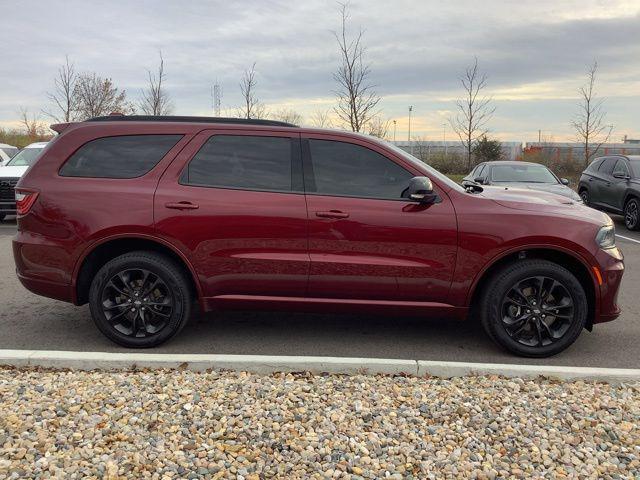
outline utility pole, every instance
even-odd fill
[[[221,99],[223,94],[221,84],[220,86],[216,79],[215,83],[212,87],[212,107],[214,116],[219,117],[221,112]]]
[[[396,140],[396,132],[397,122],[394,118],[393,123],[394,127],[393,138],[394,143]]]
[[[541,131],[539,128],[538,133],[538,143],[541,143]]]
[[[408,127],[408,140],[410,147],[410,153],[413,154],[413,145],[411,142],[411,115],[413,107],[411,106],[409,106],[409,110]]]

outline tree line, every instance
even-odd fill
[[[392,120],[383,116],[380,106],[381,99],[372,80],[372,65],[367,59],[363,28],[359,27],[352,33],[348,3],[338,3],[339,28],[333,32],[340,60],[332,76],[335,83],[335,106],[329,110],[314,112],[307,123],[318,128],[339,127],[384,138],[388,137]],[[166,75],[163,55],[160,50],[157,70],[147,70],[147,82],[137,102],[131,101],[125,90],[118,89],[111,78],[101,76],[94,72],[79,72],[67,56],[64,64],[59,67],[52,90],[46,94],[52,108],[44,111],[47,116],[58,122],[80,121],[117,112],[124,114],[167,115],[174,111],[173,103],[165,87]],[[454,114],[447,120],[464,148],[468,168],[484,152],[499,152],[499,142],[489,139],[489,124],[496,110],[492,96],[486,95],[488,76],[480,69],[478,58],[474,57],[473,61],[460,76],[461,95],[455,103]],[[596,96],[596,77],[598,65],[595,61],[588,71],[586,84],[579,88],[578,112],[570,124],[584,147],[584,164],[588,164],[612,134],[613,126],[606,123],[603,99]],[[255,62],[241,74],[239,85],[242,102],[231,114],[243,118],[271,118],[295,124],[304,124],[302,114],[290,109],[270,110],[258,97],[258,79]],[[41,134],[44,129],[35,116],[21,109],[21,121],[25,130],[32,135]]]

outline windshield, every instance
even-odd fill
[[[538,183],[551,183],[555,184],[559,183],[558,179],[549,169],[542,165],[530,165],[526,164],[518,165],[493,165],[491,173],[491,182],[515,182]]]
[[[15,155],[5,166],[31,166],[39,156],[43,149],[41,148],[25,148]]]
[[[13,157],[18,151],[18,149],[16,148],[15,148],[4,147],[0,148],[8,157],[9,158]]]
[[[640,177],[640,159],[630,159],[630,163],[632,167],[634,173],[636,177]]]
[[[398,154],[421,169],[426,169],[428,173],[434,177],[439,181],[449,187],[457,190],[463,192],[465,191],[463,187],[426,163],[393,144],[382,139],[381,142],[385,144],[385,146],[391,149]]]

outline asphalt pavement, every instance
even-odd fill
[[[199,353],[390,358],[453,361],[631,368],[640,368],[640,232],[628,232],[619,217],[615,217],[618,234],[618,245],[625,255],[626,269],[619,298],[624,313],[616,320],[595,326],[592,333],[585,331],[571,348],[553,358],[536,360],[519,358],[504,352],[490,341],[477,323],[438,319],[401,318],[392,316],[348,315],[331,315],[271,312],[229,312],[197,316],[174,340],[153,350],[154,353]],[[111,343],[94,328],[87,306],[79,307],[34,295],[21,286],[15,275],[10,239],[15,232],[15,220],[9,219],[0,224],[0,349],[26,349],[122,352],[128,350]]]

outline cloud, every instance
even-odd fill
[[[238,83],[243,70],[255,61],[258,78],[257,92],[261,101],[279,108],[284,105],[310,115],[314,110],[330,108],[335,85],[331,74],[339,61],[332,32],[338,25],[337,5],[330,0],[300,2],[251,0],[241,2],[205,1],[169,2],[112,0],[104,3],[71,0],[55,5],[27,0],[3,5],[3,51],[0,58],[0,121],[15,120],[19,105],[38,111],[46,106],[46,91],[52,89],[56,68],[68,53],[79,71],[93,71],[111,78],[135,98],[144,86],[146,70],[155,68],[159,48],[164,52],[167,86],[179,114],[210,113],[210,86],[215,79],[224,86],[223,106],[234,107],[240,103]],[[637,134],[637,113],[640,100],[640,42],[636,41],[640,12],[637,2],[589,0],[507,2],[491,0],[479,3],[465,0],[453,2],[399,0],[395,2],[355,0],[351,2],[351,24],[354,30],[362,26],[372,72],[371,79],[384,99],[381,105],[387,118],[404,118],[408,104],[415,105],[418,126],[424,124],[424,132],[439,130],[428,123],[440,120],[459,93],[458,76],[477,54],[481,67],[489,76],[489,91],[499,103],[492,129],[508,133],[514,124],[527,136],[541,122],[562,126],[564,135],[586,67],[597,57],[600,65],[599,93],[606,96],[610,116],[618,121],[621,128]],[[546,108],[534,118],[525,116],[535,101]],[[612,101],[624,97],[624,102]]]

